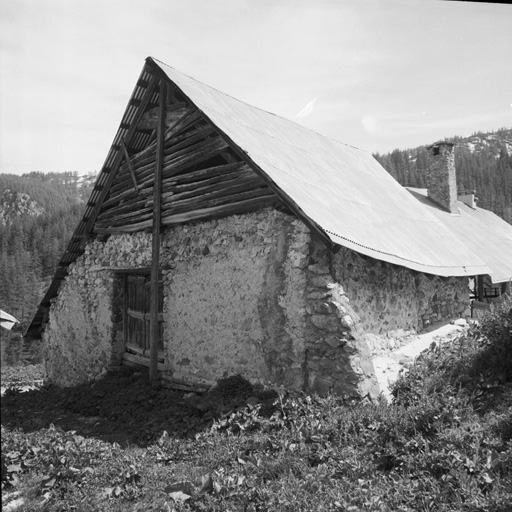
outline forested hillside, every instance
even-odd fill
[[[459,191],[466,190],[476,190],[477,206],[492,211],[512,224],[512,129],[503,128],[494,132],[483,133],[479,132],[469,137],[453,137],[448,140],[455,143],[455,161],[457,176],[457,183]],[[426,188],[426,181],[427,151],[425,145],[414,149],[401,150],[397,149],[387,154],[375,154],[374,156],[397,181],[404,186]]]
[[[84,177],[79,176],[75,173],[38,173],[34,172],[20,176],[5,174],[0,174],[0,308],[13,315],[21,321],[23,329],[27,327],[55,270],[57,264],[81,216],[95,178],[93,175]],[[9,353],[9,349],[19,349],[19,344],[12,341],[19,339],[21,333],[2,330],[1,335],[2,351],[2,363],[8,362],[15,354]]]

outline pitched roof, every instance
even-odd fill
[[[147,58],[86,207],[85,212],[60,262],[53,280],[28,331],[38,330],[45,320],[45,313],[67,273],[67,268],[83,251],[92,231],[100,232],[102,216],[108,217],[105,207],[113,202],[111,198],[120,179],[117,175],[128,146],[135,158],[154,143],[154,134],[143,125],[143,116],[159,103],[158,80],[162,78],[175,87],[200,118],[203,128],[212,127],[226,145],[235,149],[238,160],[257,174],[262,182],[252,182],[253,189],[246,197],[256,194],[258,201],[270,199],[269,192],[287,203],[298,216],[326,240],[380,260],[428,273],[443,276],[467,276],[490,273],[489,267],[458,237],[453,235],[442,219],[414,198],[386,172],[370,153],[321,135],[298,124],[244,103],[177,71],[153,58]],[[131,225],[130,230],[143,229],[150,220]],[[151,204],[147,201],[145,218],[151,218]],[[173,218],[175,223],[187,217],[179,214]],[[125,164],[123,179],[130,180]],[[146,168],[144,180],[152,179]]]
[[[433,201],[428,198],[426,189],[408,188],[409,192],[418,200],[435,214],[448,228],[452,232],[452,236],[464,241],[470,250],[481,257],[489,267],[491,280],[495,284],[510,281],[512,277],[512,226],[492,212],[478,207],[473,208],[461,201],[457,202],[459,214],[453,215],[438,207]]]
[[[154,61],[174,84],[236,145],[245,152],[252,161],[274,184],[277,189],[284,191],[310,221],[317,225],[331,241],[377,259],[423,272],[444,276],[454,276],[484,274],[489,271],[484,262],[464,245],[458,238],[453,237],[441,220],[421,205],[367,152],[321,135],[293,122],[247,104],[218,91],[158,61]]]

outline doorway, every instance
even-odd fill
[[[151,336],[151,311],[150,307],[151,287],[151,277],[149,269],[134,271],[123,274],[123,327],[124,349],[123,359],[129,363],[141,364],[149,367]],[[158,361],[164,363],[163,328],[163,283],[159,279],[158,310],[159,328],[158,351]]]

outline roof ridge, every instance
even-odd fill
[[[218,89],[179,70],[160,60],[150,56],[148,58],[159,64],[167,67],[179,74],[217,92],[218,93],[238,102],[265,113],[276,117],[284,121],[295,125],[303,129],[315,134],[320,137],[345,146],[367,153],[372,154],[370,151],[346,143],[333,137],[328,136],[310,128],[290,119],[247,102]]]

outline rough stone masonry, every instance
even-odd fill
[[[239,374],[253,382],[323,394],[332,393],[351,396],[375,396],[379,393],[370,350],[375,345],[387,343],[392,332],[421,329],[430,322],[458,315],[467,307],[467,281],[462,278],[443,279],[376,261],[344,248],[332,254],[297,217],[269,208],[261,211],[167,229],[162,235],[161,260],[163,285],[164,357],[165,373],[186,381],[208,385],[223,377]],[[49,321],[44,334],[46,379],[65,387],[90,380],[121,364],[124,350],[123,287],[119,285],[119,270],[149,268],[151,259],[151,235],[141,232],[109,236],[108,241],[90,240],[83,255],[70,266],[68,275],[51,307]]]

